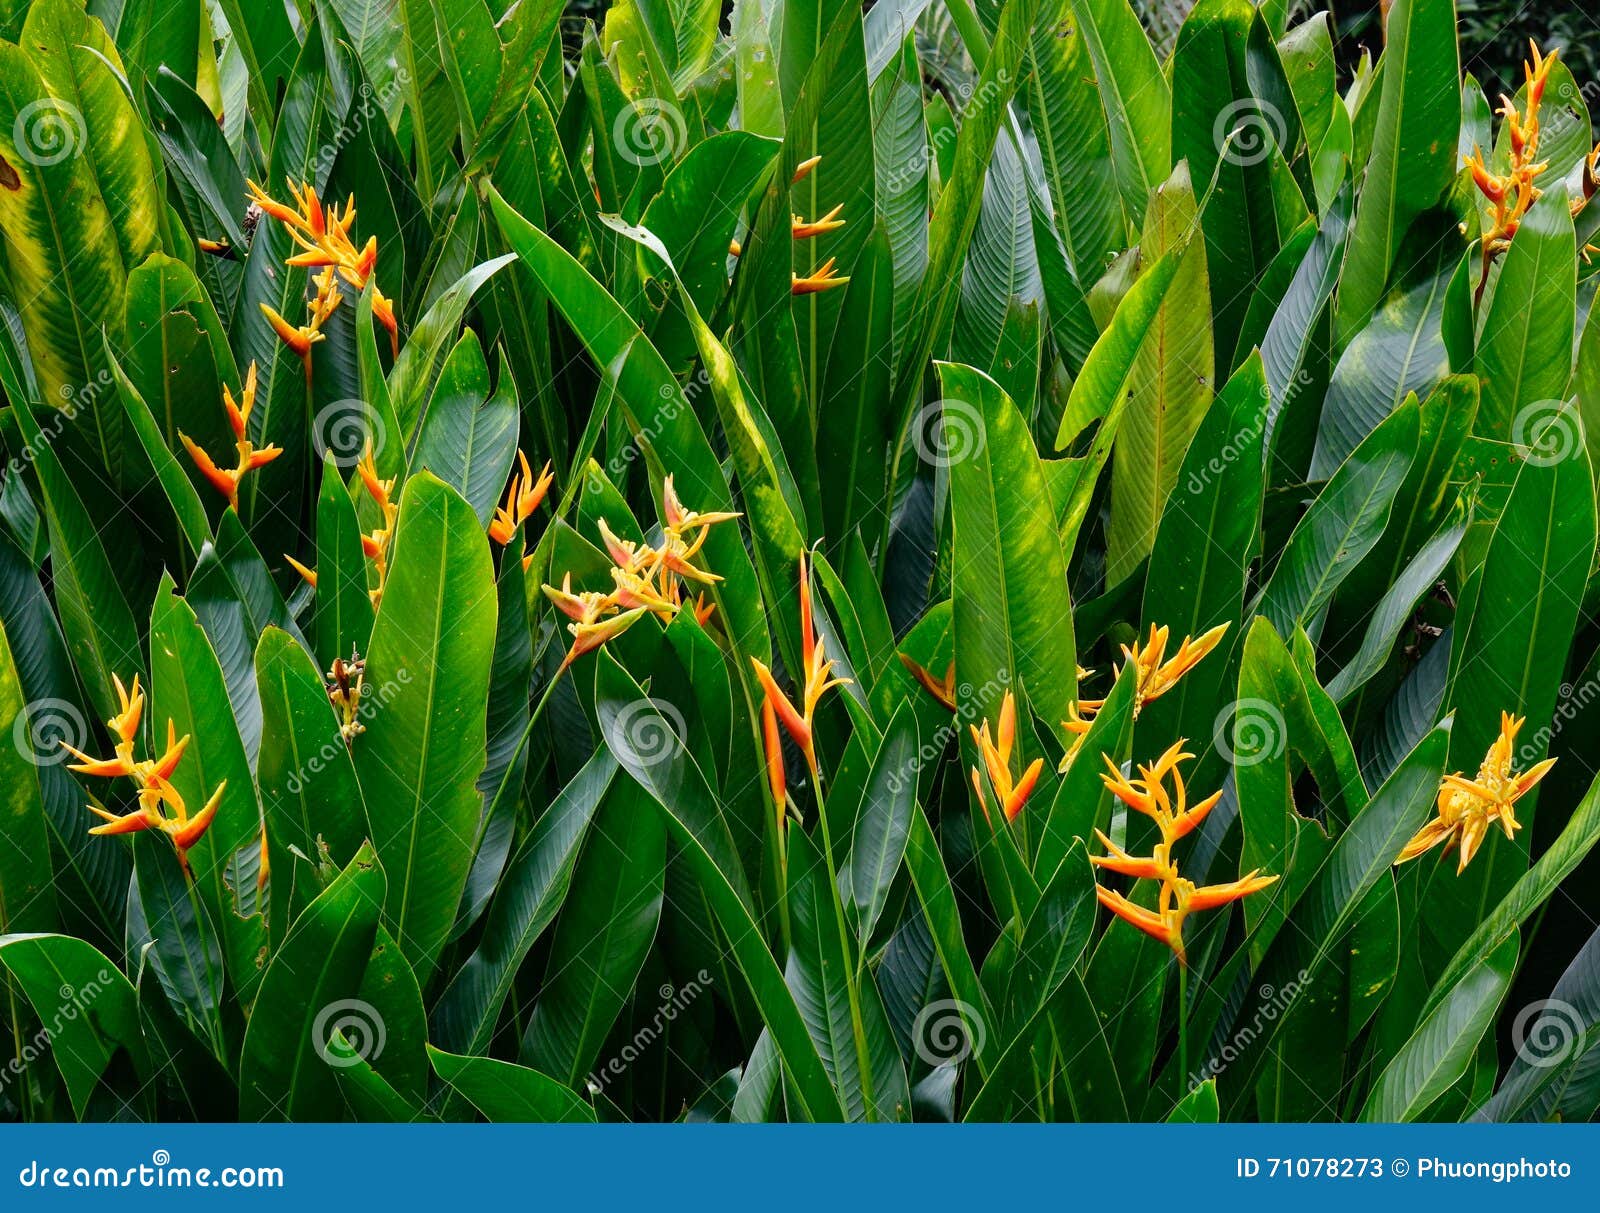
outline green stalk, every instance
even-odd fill
[[[1187,963],[1180,958],[1178,984],[1178,1010],[1180,1073],[1185,1090],[1189,1081],[1188,1052],[1188,1011],[1187,988]]]
[[[845,919],[838,884],[838,877],[832,853],[831,840],[820,772],[813,761],[811,773],[816,796],[823,854],[835,920],[841,944],[848,956],[851,938]],[[852,1022],[852,1031],[865,1108],[869,1116],[875,1106],[875,1095],[861,1009],[857,976],[844,972]]]

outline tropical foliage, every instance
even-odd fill
[[[1600,420],[1600,322],[1592,322],[1597,136],[1557,44],[1534,45],[1519,92],[1494,104],[1461,65],[1453,0],[1394,0],[1380,49],[1345,72],[1326,13],[1295,20],[1277,0],[1198,0],[1169,37],[1147,35],[1129,0],[619,1],[600,11],[541,0],[17,0],[0,6],[0,733],[0,1109],[18,1119],[963,1120],[1591,1119],[1600,1105],[1600,897],[1585,861],[1600,833],[1595,470]]]

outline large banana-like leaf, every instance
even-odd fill
[[[1439,198],[1454,176],[1461,112],[1455,0],[1397,0],[1389,14],[1374,137],[1343,269],[1337,304],[1337,327],[1340,344],[1348,342],[1367,321],[1383,295],[1401,243],[1412,221]]]
[[[102,24],[70,0],[42,0],[30,7],[17,44],[0,43],[0,223],[12,285],[28,339],[40,400],[64,410],[84,442],[83,450],[115,483],[120,476],[122,431],[120,410],[109,396],[100,327],[118,327],[129,272],[160,248],[160,184],[142,126],[118,78],[122,63]]]
[[[368,815],[370,836],[388,874],[385,922],[422,978],[429,976],[451,927],[472,859],[471,846],[482,804],[473,784],[486,761],[486,724],[481,708],[487,697],[495,628],[496,602],[488,542],[470,505],[431,473],[421,472],[407,482],[402,498],[392,566],[374,626],[364,679],[374,702],[371,721],[352,747]]]
[[[296,920],[265,972],[256,1008],[244,1040],[240,1073],[240,1119],[248,1121],[300,1119],[327,1105],[337,1086],[333,1072],[344,1056],[333,1052],[335,1028],[348,1037],[357,1030],[371,1034],[365,1043],[373,1050],[386,1027],[370,1005],[357,997],[378,930],[385,893],[385,875],[370,845],[366,845]]]
[[[943,428],[938,451],[948,463],[952,497],[954,622],[957,672],[961,680],[977,688],[998,679],[1049,723],[1066,720],[1077,697],[1071,602],[1049,491],[1025,421],[997,383],[970,367],[940,363],[940,377],[944,398],[935,425]],[[983,706],[984,713],[998,712],[998,705]]]

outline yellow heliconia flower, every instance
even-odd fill
[[[1171,658],[1166,657],[1169,628],[1152,624],[1148,639],[1144,645],[1121,646],[1125,664],[1118,669],[1118,675],[1130,662],[1137,670],[1132,713],[1136,720],[1143,706],[1167,693],[1180,679],[1214,649],[1228,629],[1229,624],[1225,623],[1211,629],[1196,639],[1185,637]],[[1070,718],[1062,723],[1062,728],[1075,739],[1059,767],[1063,772],[1070,766],[1096,715],[1104,706],[1105,699],[1079,700],[1072,708]],[[1077,675],[1080,680],[1092,673],[1078,666]]]
[[[1555,758],[1545,759],[1521,774],[1513,769],[1515,739],[1525,720],[1502,712],[1499,734],[1490,747],[1475,777],[1468,781],[1458,773],[1445,776],[1439,790],[1435,817],[1404,846],[1394,863],[1407,863],[1444,842],[1459,848],[1458,873],[1464,870],[1478,851],[1491,825],[1499,824],[1509,840],[1520,827],[1514,816],[1514,803],[1534,787],[1555,764]]]
[[[833,231],[845,226],[846,220],[840,218],[843,208],[843,203],[837,205],[818,219],[808,221],[797,215],[791,215],[791,235],[794,240],[807,239]]]
[[[221,469],[200,446],[180,430],[179,438],[202,475],[227,498],[230,506],[237,509],[239,487],[246,474],[268,464],[283,452],[274,443],[258,450],[247,436],[249,416],[253,410],[257,387],[257,366],[252,360],[243,385],[240,401],[236,402],[228,386],[223,384],[223,404],[236,444],[236,463],[233,469]]]
[[[1035,757],[1019,778],[1013,779],[1010,768],[1011,757],[1015,741],[1016,709],[1014,696],[1009,689],[1004,694],[995,735],[991,737],[989,723],[986,719],[981,726],[969,726],[1005,819],[1009,823],[1019,815],[1036,785],[1043,766],[1043,760]],[[980,804],[987,817],[989,809],[979,768],[975,765],[970,770],[972,782]]]
[[[713,525],[739,517],[733,512],[699,512],[685,508],[675,491],[672,475],[664,476],[662,518],[663,541],[660,548],[619,538],[603,518],[598,521],[599,535],[613,563],[611,593],[572,591],[570,574],[566,574],[560,589],[547,584],[542,590],[552,603],[573,621],[568,628],[575,638],[561,668],[618,635],[649,612],[666,623],[684,606],[683,579],[709,584],[721,578],[692,564]],[[701,595],[692,606],[697,620],[704,625],[714,608]],[[529,485],[524,463],[523,489]]]
[[[1113,914],[1169,946],[1181,964],[1187,964],[1181,929],[1189,913],[1216,908],[1271,886],[1279,877],[1254,870],[1234,881],[1212,886],[1197,886],[1181,876],[1173,857],[1173,845],[1196,829],[1220,800],[1221,791],[1190,806],[1179,764],[1192,758],[1179,740],[1153,764],[1139,766],[1139,778],[1131,779],[1107,759],[1108,770],[1101,775],[1106,787],[1126,805],[1152,820],[1161,835],[1150,856],[1132,856],[1097,829],[1096,836],[1109,853],[1091,857],[1092,865],[1136,879],[1152,879],[1162,883],[1155,909],[1139,906],[1120,893],[1096,885],[1097,899]],[[1166,785],[1170,776],[1173,787],[1169,793]]]

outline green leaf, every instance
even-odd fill
[[[187,858],[200,896],[222,936],[232,983],[246,1003],[259,975],[258,956],[265,927],[259,915],[242,916],[240,891],[229,881],[235,854],[259,839],[261,816],[249,762],[231,707],[221,666],[189,603],[176,594],[168,578],[156,596],[150,627],[152,657],[149,717],[160,724],[152,734],[164,742],[166,721],[171,720],[176,736],[193,738],[170,780],[192,814],[198,812],[220,790],[221,798],[212,824],[190,850]]]
[[[1267,1027],[1249,1040],[1222,1032],[1218,1039],[1244,1042],[1226,1062],[1214,1057],[1206,1064],[1226,1088],[1224,1106],[1231,1118],[1254,1096],[1254,1081],[1272,1051],[1279,1031],[1305,990],[1310,989],[1370,891],[1385,876],[1405,842],[1417,832],[1434,804],[1450,738],[1448,724],[1433,729],[1401,764],[1342,833],[1292,909],[1287,925],[1274,936],[1270,950],[1256,969],[1242,1005],[1229,1022],[1242,1025],[1265,1021]],[[1257,1020],[1263,1006],[1275,998],[1278,1013]]]
[[[1170,252],[1179,260],[1172,281],[1144,332],[1128,375],[1112,467],[1110,519],[1106,535],[1107,585],[1118,584],[1150,553],[1167,497],[1175,485],[1183,457],[1212,400],[1215,377],[1211,297],[1230,289],[1224,282],[1210,283],[1208,243],[1189,239],[1198,215],[1187,169],[1182,164],[1156,192],[1146,213],[1140,256],[1154,260]]]
[[[434,1008],[431,1025],[440,1042],[449,1048],[478,1053],[487,1046],[497,1018],[521,964],[566,899],[578,854],[591,822],[618,768],[608,749],[600,749],[537,819],[527,840],[502,877],[488,911],[478,947],[462,965]]]
[[[694,873],[728,941],[732,956],[749,984],[755,1003],[793,1080],[797,1114],[812,1120],[839,1120],[845,1115],[805,1023],[752,914],[748,883],[719,807],[705,780],[683,746],[669,747],[666,758],[650,764],[640,762],[637,748],[625,742],[627,720],[617,727],[623,713],[631,708],[636,730],[644,720],[662,736],[677,736],[665,718],[648,719],[636,705],[647,698],[609,652],[602,649],[597,666],[596,701],[603,739],[630,776],[651,794],[663,812],[668,830]]]
[[[1066,720],[1076,699],[1075,679],[1062,674],[1076,669],[1066,567],[1044,474],[1025,420],[997,383],[971,368],[940,362],[942,443],[937,449],[948,459],[952,504],[952,579],[956,662],[959,680],[977,687],[999,678],[1048,722]]]
[[[1191,1089],[1183,1099],[1166,1118],[1167,1123],[1196,1124],[1213,1124],[1219,1122],[1220,1112],[1215,1079],[1209,1078]]]
[[[1431,990],[1421,1014],[1429,1014],[1468,972],[1481,963],[1540,907],[1600,840],[1600,779],[1593,783],[1553,844],[1520,878],[1489,915],[1483,916],[1454,954]]]
[[[31,452],[51,537],[51,574],[61,629],[97,715],[108,719],[119,710],[112,678],[122,677],[126,685],[144,665],[137,627],[125,592],[122,562],[132,554],[123,547],[128,537],[116,523],[100,525],[75,488],[70,474],[25,400],[13,400],[12,411],[27,451]]]
[[[1413,220],[1438,200],[1455,176],[1461,106],[1455,0],[1396,0],[1388,16],[1374,138],[1342,273],[1336,313],[1339,344],[1345,344],[1363,326],[1383,297],[1400,245]]]
[[[349,1036],[358,1022],[375,1050],[388,1031],[371,1006],[356,997],[377,934],[385,893],[385,877],[371,846],[364,845],[353,860],[295,921],[266,971],[244,1041],[240,1067],[240,1120],[326,1120],[341,1105],[333,1070],[344,1058],[332,1049],[335,1027]]]
[[[1383,421],[1341,465],[1296,527],[1277,566],[1254,607],[1284,636],[1299,628],[1315,630],[1317,617],[1342,581],[1376,543],[1388,519],[1393,500],[1410,467],[1418,443],[1419,409],[1414,397]]]
[[[648,797],[631,784],[615,784],[595,815],[553,935],[545,977],[523,1038],[520,1060],[574,1087],[582,1082],[600,1059],[600,1051],[636,984],[661,919],[665,870],[665,830]],[[630,732],[630,743],[645,748],[637,733]]]
[[[328,877],[350,863],[367,834],[367,818],[346,740],[342,737],[323,679],[302,646],[281,629],[266,628],[255,650],[254,668],[263,714],[262,740],[257,766],[275,903],[272,918],[275,938],[281,939],[290,922],[320,893]]]
[[[594,1109],[567,1087],[538,1071],[491,1058],[461,1056],[445,1052],[430,1045],[427,1053],[439,1078],[462,1095],[491,1122],[594,1123]]]
[[[220,1059],[229,1055],[222,1019],[225,980],[223,951],[216,928],[202,903],[192,895],[188,879],[164,839],[144,834],[132,839],[135,861],[135,882],[130,892],[129,934],[144,962],[154,973],[171,1006],[194,1036],[203,1040]]]
[[[100,22],[72,0],[42,0],[30,6],[17,44],[0,43],[0,154],[8,187],[0,190],[0,232],[4,235],[9,291],[19,311],[41,400],[56,408],[77,401],[67,418],[84,417],[69,430],[116,485],[120,478],[122,431],[120,409],[101,392],[105,365],[100,329],[120,330],[128,272],[160,247],[161,181],[144,128],[120,81],[122,62]]]
[[[454,346],[463,316],[476,293],[495,274],[515,258],[508,254],[476,265],[439,296],[421,319],[413,327],[387,379],[388,391],[403,437],[410,442],[442,370],[440,359],[447,345]]]
[[[1529,1005],[1513,1024],[1513,1040],[1520,1036],[1516,1057],[1511,1062],[1492,1099],[1473,1118],[1501,1122],[1517,1120],[1578,1123],[1591,1119],[1600,1098],[1595,1076],[1595,1045],[1597,1037],[1597,992],[1600,988],[1600,932],[1591,935],[1551,989],[1549,998]]]
[[[491,396],[488,370],[478,337],[470,328],[465,332],[446,361],[419,427],[411,466],[430,471],[463,496],[486,528],[501,495],[517,451],[518,417],[517,393],[503,354],[500,358],[497,388]]]
[[[474,783],[487,758],[485,717],[496,615],[494,578],[487,540],[472,509],[455,491],[425,471],[406,481],[391,568],[375,623],[365,674],[368,693],[384,706],[354,747],[356,769],[368,809],[370,837],[389,875],[384,919],[423,982],[430,975],[454,918],[472,858],[472,842],[482,805]]]
[[[1080,280],[1093,280],[1125,243],[1126,227],[1122,217],[1106,115],[1096,84],[1088,34],[1074,17],[1071,0],[1049,0],[1041,5],[1030,48],[1029,104],[1057,227],[1069,264]]]
[[[69,936],[46,934],[11,934],[0,937],[0,963],[19,984],[41,1022],[50,1027],[50,1054],[67,1087],[75,1116],[82,1121],[101,1077],[116,1054],[125,1053],[141,1075],[149,1070],[149,1059],[141,1031],[136,991],[113,963],[86,941]]]
[[[839,901],[822,854],[798,828],[789,837],[789,914],[792,944],[784,977],[850,1120],[895,1121],[909,1119],[910,1093],[901,1059],[875,982],[864,965],[857,966]]]
[[[1579,626],[1581,598],[1596,552],[1596,513],[1590,468],[1571,426],[1574,414],[1569,408],[1552,419],[1554,449],[1567,455],[1552,462],[1550,453],[1539,453],[1523,462],[1489,543],[1478,578],[1478,590],[1452,644],[1452,672],[1446,702],[1456,710],[1458,723],[1451,742],[1450,769],[1475,770],[1500,732],[1500,712],[1528,718],[1537,730],[1517,747],[1516,766],[1523,771],[1544,757],[1560,689],[1567,658]],[[1530,849],[1528,827],[1515,839],[1489,839],[1474,865],[1459,876],[1436,869],[1428,893],[1437,913],[1429,914],[1427,933],[1436,946],[1449,952],[1526,871]],[[1534,815],[1536,792],[1518,801],[1516,817],[1525,828]]]
[[[1542,419],[1536,411],[1530,424],[1529,410],[1566,398],[1572,367],[1576,300],[1577,246],[1566,190],[1560,188],[1548,188],[1523,219],[1500,268],[1482,325],[1474,368],[1483,380],[1478,433],[1486,437],[1527,444],[1530,426]]]
[[[35,714],[39,709],[29,702],[20,680],[7,629],[0,623],[0,736],[10,735],[18,744],[0,747],[0,834],[11,844],[0,848],[0,935],[56,926],[56,901],[41,776],[45,762],[54,762],[55,755],[41,753],[45,740]]]
[[[316,564],[317,582],[313,603],[313,617],[317,662],[325,670],[337,659],[367,650],[375,617],[368,582],[368,563],[363,551],[357,509],[332,450],[324,456],[321,486],[316,505]]]
[[[1414,1034],[1389,1062],[1374,1084],[1359,1118],[1364,1121],[1407,1122],[1419,1119],[1467,1070],[1485,1033],[1490,1029],[1511,984],[1520,944],[1514,933],[1464,975],[1418,1024]]]
[[[1072,0],[1072,8],[1087,46],[1106,112],[1113,167],[1128,231],[1140,230],[1151,192],[1168,176],[1173,166],[1170,127],[1171,91],[1154,51],[1128,0]]]
[[[1265,472],[1262,442],[1270,405],[1262,358],[1252,354],[1225,385],[1192,438],[1165,504],[1150,556],[1141,619],[1169,627],[1172,635],[1197,637],[1221,623],[1241,628],[1250,566],[1258,540]],[[1157,739],[1185,736],[1205,745],[1221,702],[1232,685],[1231,656],[1240,634],[1234,629],[1214,654],[1141,712],[1139,733]]]
[[[1190,11],[1179,32],[1172,58],[1172,154],[1198,182],[1211,183],[1200,220],[1205,235],[1206,265],[1212,289],[1217,361],[1224,369],[1235,365],[1235,349],[1252,288],[1259,282],[1291,231],[1307,215],[1303,201],[1292,209],[1279,201],[1291,191],[1286,160],[1294,154],[1301,137],[1293,97],[1267,29],[1249,0],[1201,0]]]
[[[916,717],[910,704],[902,704],[886,727],[871,768],[854,825],[845,882],[860,947],[866,948],[886,904],[892,886],[901,866],[916,800],[919,743]]]

